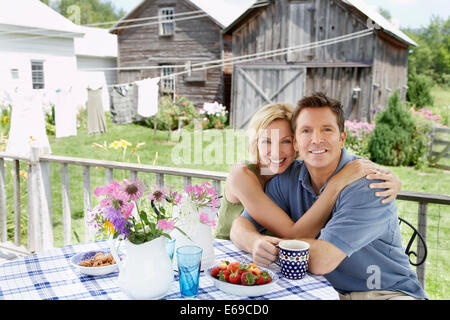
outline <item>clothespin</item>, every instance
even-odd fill
[[[185,70],[188,74],[188,76],[191,76],[191,61],[187,61],[185,64]]]

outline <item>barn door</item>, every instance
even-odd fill
[[[233,74],[233,83],[231,121],[231,126],[235,129],[246,129],[251,118],[258,109],[267,104],[277,102],[286,102],[295,106],[298,100],[304,96],[305,88],[305,76],[306,72],[304,67],[288,65],[278,65],[256,64],[254,65],[238,65],[234,67]]]

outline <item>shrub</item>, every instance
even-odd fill
[[[389,99],[387,109],[378,113],[376,120],[376,126],[369,141],[368,148],[371,160],[380,164],[397,166],[409,164],[413,138],[414,133],[416,129],[414,120],[411,113],[403,105],[400,100],[398,89]]]
[[[228,113],[225,107],[217,102],[212,103],[204,103],[203,109],[200,109],[200,113],[203,117],[202,126],[206,129],[216,128],[217,129],[222,129],[226,126],[228,119]]]
[[[346,148],[350,150],[354,154],[358,155],[362,157],[369,157],[368,145],[370,138],[371,133],[374,129],[376,125],[365,122],[362,122],[346,120],[345,123],[345,130],[347,134],[346,141]]]
[[[169,96],[162,96],[159,101],[159,109],[157,114],[153,117],[147,120],[146,123],[148,126],[153,127],[153,120],[156,120],[157,124],[157,129],[162,130],[174,130],[178,128],[178,118],[181,117],[187,118],[183,120],[183,127],[188,128],[194,128],[193,119],[199,117],[199,114],[193,103],[188,100],[184,97],[175,96],[175,101]]]
[[[408,90],[406,96],[407,100],[413,104],[418,107],[423,107],[428,105],[432,107],[434,100],[431,94],[432,81],[424,75],[414,74],[410,74],[408,77]]]

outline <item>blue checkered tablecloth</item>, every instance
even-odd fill
[[[77,269],[70,264],[70,258],[80,252],[109,248],[107,240],[66,246],[30,255],[0,264],[0,300],[5,299],[47,300],[58,299],[74,300],[91,299],[109,299],[122,300],[129,299],[117,285],[118,272],[103,276],[87,276],[79,273]],[[200,285],[198,299],[209,300],[265,299],[300,300],[339,299],[338,294],[324,277],[309,274],[301,280],[290,280],[283,278],[277,265],[272,264],[270,269],[281,277],[273,286],[271,292],[263,296],[248,298],[227,294],[219,290],[214,286],[213,281],[202,272],[200,279]],[[216,260],[251,260],[251,256],[240,250],[230,241],[216,239],[214,244]],[[181,299],[179,288],[178,276],[176,274],[174,282],[164,299],[170,300],[175,299]]]

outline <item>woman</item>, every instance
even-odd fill
[[[339,194],[346,186],[363,177],[371,180],[378,179],[386,182],[370,184],[370,188],[384,188],[386,191],[374,193],[378,197],[387,197],[380,201],[386,203],[392,201],[400,190],[401,186],[400,180],[388,170],[383,169],[366,159],[355,160],[349,163],[340,171],[330,179],[317,201],[295,224],[287,214],[274,203],[264,192],[265,184],[276,175],[284,172],[297,157],[293,147],[294,137],[290,124],[293,108],[290,104],[276,103],[265,106],[254,115],[249,126],[249,154],[251,163],[234,165],[226,181],[224,196],[222,200],[215,234],[216,238],[228,239],[233,220],[243,212],[245,206],[251,214],[253,219],[270,231],[274,235],[284,238],[316,237],[329,218],[332,210]],[[267,217],[263,212],[271,212],[271,216]],[[254,208],[264,208],[264,210],[254,210]]]

